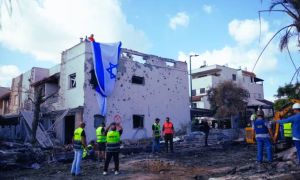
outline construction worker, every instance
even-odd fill
[[[168,145],[170,142],[170,149],[172,153],[174,152],[173,149],[173,141],[174,131],[174,127],[172,122],[170,122],[170,118],[168,117],[167,116],[166,120],[163,125],[163,129],[162,129],[164,137],[165,143],[166,152],[168,152]]]
[[[106,153],[106,157],[105,162],[103,175],[107,175],[109,164],[113,156],[114,159],[115,169],[115,175],[118,175],[119,173],[119,161],[120,143],[120,137],[123,131],[122,127],[118,124],[114,123],[111,123],[109,127],[107,129],[107,138]]]
[[[257,161],[258,163],[262,163],[263,159],[263,150],[265,145],[267,152],[267,156],[268,162],[272,162],[273,159],[272,154],[272,148],[271,141],[270,137],[273,137],[271,128],[269,123],[265,120],[264,119],[264,113],[262,110],[258,110],[257,113],[257,118],[255,122],[254,121],[254,125],[253,129],[255,130],[257,146]]]
[[[71,173],[74,176],[80,176],[80,165],[82,157],[83,151],[83,149],[85,149],[87,145],[86,144],[86,137],[84,129],[85,127],[85,123],[83,122],[81,122],[78,128],[75,129],[74,134],[73,141],[74,155],[74,159],[72,164]]]
[[[103,159],[105,159],[105,155],[106,143],[106,136],[105,123],[103,123],[96,129],[96,133],[97,141],[96,139],[98,146],[98,151],[97,156],[98,154],[98,160]]]
[[[95,160],[95,142],[93,139],[92,142],[91,140],[89,144],[88,144],[86,149],[83,149],[83,152],[82,159],[90,159]]]
[[[159,125],[160,120],[161,119],[157,118],[156,117],[155,122],[152,126],[153,137],[152,152],[153,154],[155,151],[160,152],[160,144],[161,130],[160,123]]]
[[[288,118],[277,121],[278,123],[282,124],[287,123],[291,123],[292,125],[292,138],[296,147],[297,151],[298,161],[298,165],[300,165],[300,105],[299,103],[295,103],[292,107],[293,110],[295,114],[292,116],[288,117]]]

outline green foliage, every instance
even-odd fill
[[[282,108],[283,107],[290,102],[288,99],[279,99],[275,101],[274,104],[274,110],[277,111],[281,110]]]
[[[230,117],[231,115],[235,115],[239,113],[244,111],[247,105],[247,100],[249,96],[249,92],[231,81],[226,81],[224,82],[219,84],[215,87],[208,90],[208,101],[210,102],[211,108],[214,112],[216,117],[221,118]]]
[[[278,88],[276,97],[280,98],[284,97],[290,99],[300,99],[300,83],[298,82],[295,84],[286,84],[285,86],[281,87]]]

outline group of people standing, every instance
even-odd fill
[[[263,148],[266,147],[267,154],[267,158],[269,163],[272,162],[273,158],[272,151],[272,144],[271,140],[273,140],[273,135],[272,131],[271,126],[272,123],[278,123],[280,124],[291,123],[292,130],[292,138],[297,150],[298,164],[299,166],[300,164],[300,105],[299,103],[295,103],[292,108],[294,113],[295,114],[285,119],[282,119],[278,121],[272,122],[271,123],[265,120],[264,117],[264,113],[262,110],[258,110],[256,114],[256,118],[253,122],[252,125],[254,129],[256,135],[257,149],[257,162],[262,164],[263,160]]]
[[[122,134],[123,130],[120,124],[113,122],[106,128],[104,123],[99,126],[96,130],[96,140],[97,154],[98,160],[105,160],[104,164],[103,175],[107,175],[108,171],[109,164],[112,158],[114,159],[115,168],[114,173],[115,175],[119,174],[119,164],[120,142],[120,138]],[[75,129],[73,138],[74,158],[72,165],[71,172],[72,176],[80,176],[80,164],[83,156],[87,156],[87,154],[94,146],[94,142],[88,145],[87,145],[86,141],[86,137],[84,129],[86,124],[83,122]],[[152,152],[160,152],[160,139],[163,137],[165,141],[166,152],[174,152],[173,147],[174,127],[168,116],[161,129],[160,123],[160,119],[156,117],[155,122],[152,126],[153,136],[153,143]]]
[[[111,123],[106,129],[103,122],[96,130],[98,157],[98,159],[104,159],[105,161],[104,166],[103,175],[107,175],[109,164],[112,158],[114,159],[115,167],[114,171],[115,175],[119,174],[119,163],[120,141],[120,137],[122,134],[123,130],[120,124],[115,123]],[[86,137],[84,129],[86,124],[82,122],[79,126],[74,132],[73,142],[74,154],[74,159],[72,164],[71,173],[74,176],[80,176],[80,165],[83,153],[87,148]]]
[[[174,130],[174,126],[169,117],[167,117],[166,120],[163,125],[162,130],[160,124],[160,119],[158,118],[156,118],[154,124],[152,125],[153,137],[152,153],[159,152],[160,152],[160,139],[163,138],[164,138],[165,142],[165,146],[166,152],[169,152],[169,146],[172,153],[174,152],[173,145]]]

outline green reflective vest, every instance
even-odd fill
[[[161,130],[160,132],[161,127],[160,129],[160,124],[153,123],[155,124],[153,124],[154,128],[154,136],[156,137],[160,137],[160,134]]]
[[[106,152],[119,152],[120,148],[120,135],[119,131],[109,131],[107,134],[107,139]]]
[[[284,123],[283,125],[284,133],[284,137],[292,137],[292,124],[290,123]]]
[[[84,149],[83,152],[82,159],[84,159],[86,157],[88,152],[89,151],[93,149],[93,147],[90,143],[87,147],[87,149]],[[88,150],[88,151],[87,151],[87,150]]]
[[[98,127],[96,130],[96,132],[97,142],[100,143],[106,142],[106,136],[104,135],[102,135],[101,131],[102,133],[102,128],[104,131],[104,128],[102,127]]]
[[[82,149],[81,135],[83,131],[83,128],[80,127],[76,129],[75,128],[73,140],[74,144],[73,145],[74,149]]]

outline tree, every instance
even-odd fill
[[[286,84],[285,86],[281,87],[280,86],[277,90],[277,95],[275,95],[279,98],[285,97],[289,99],[300,99],[300,83],[298,82],[295,84]]]
[[[215,113],[215,116],[223,118],[228,117],[239,114],[239,113],[244,111],[247,105],[247,100],[249,96],[249,92],[231,81],[223,81],[225,82],[219,84],[215,87],[209,89],[208,92],[208,101],[210,102],[211,108]]]
[[[274,105],[274,109],[277,111],[279,110],[287,104],[290,103],[289,99],[300,99],[300,84],[299,82],[295,84],[286,84],[285,86],[277,88],[277,94],[275,96],[279,98],[279,99],[275,101]]]
[[[300,48],[300,36],[299,38],[300,32],[300,1],[298,0],[271,0],[271,4],[268,10],[263,10],[259,11],[259,16],[260,18],[260,13],[265,12],[276,12],[283,13],[288,16],[292,18],[292,23],[285,26],[278,30],[271,38],[265,46],[262,51],[258,57],[252,70],[253,72],[254,70],[256,65],[263,53],[270,43],[280,32],[285,31],[283,35],[281,36],[279,46],[279,48],[282,52],[285,48],[287,50],[291,60],[293,63],[296,69],[297,72],[300,69],[296,67],[291,57],[288,45],[291,38],[296,36],[298,45]]]
[[[29,100],[33,103],[34,107],[34,112],[32,124],[32,133],[31,142],[34,144],[36,141],[36,134],[39,122],[40,122],[40,119],[41,105],[45,102],[50,98],[55,97],[53,96],[57,95],[59,89],[53,93],[45,97],[43,91],[44,93],[44,90],[42,86],[37,86],[35,94],[34,99],[33,101],[30,97]]]

